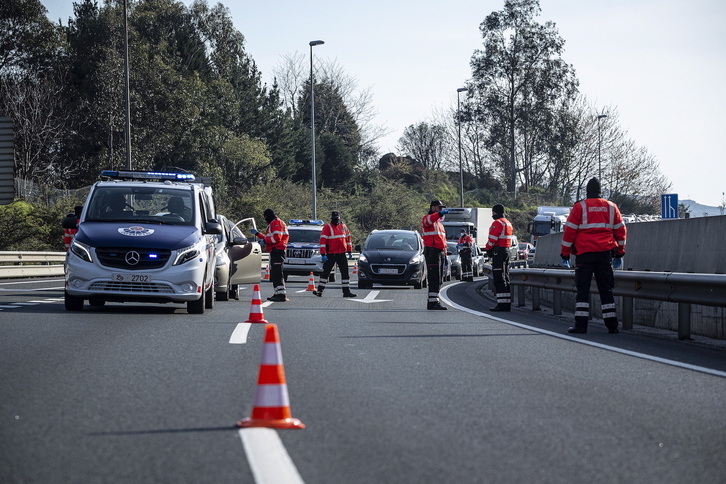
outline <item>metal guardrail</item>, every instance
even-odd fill
[[[36,277],[43,276],[58,276],[64,274],[63,265],[66,256],[66,252],[34,252],[12,251],[0,251],[0,278]]]
[[[645,299],[678,303],[678,339],[690,339],[691,327],[691,304],[718,307],[726,307],[726,274],[704,274],[637,271],[619,271],[614,272],[615,280],[614,295],[623,297],[623,318],[622,325],[624,329],[632,329],[634,318],[634,299]],[[540,309],[540,296],[539,289],[553,290],[553,314],[562,315],[562,292],[576,293],[575,278],[575,271],[563,269],[510,269],[510,281],[512,285],[517,286],[518,306],[525,306],[525,286],[532,287],[532,307],[536,310]],[[597,294],[597,288],[594,282],[590,294]],[[485,266],[485,272],[491,275],[491,266]]]

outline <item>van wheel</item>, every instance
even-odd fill
[[[214,286],[210,284],[210,288],[205,292],[204,298],[205,304],[205,309],[213,309],[214,305],[215,295]]]
[[[64,300],[65,309],[69,311],[81,311],[84,303],[84,299],[74,296],[72,296],[65,292],[65,302]]]
[[[201,295],[197,300],[189,301],[187,303],[187,312],[190,314],[203,314],[205,310],[204,298],[205,299],[204,295]]]

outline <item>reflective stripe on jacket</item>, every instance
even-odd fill
[[[264,236],[258,232],[257,237],[264,240],[268,253],[273,249],[287,250],[286,249],[289,237],[289,234],[287,230],[286,225],[281,219],[275,218],[268,226]]]
[[[320,251],[321,255],[332,254],[336,254],[348,252],[352,252],[351,234],[347,227],[344,223],[339,223],[336,225],[329,223],[322,228],[320,239]]]
[[[507,248],[512,246],[512,242],[513,228],[510,222],[505,217],[500,217],[494,221],[489,231],[489,234],[485,250],[491,249],[494,247],[505,247]]]
[[[625,253],[626,233],[626,228],[619,210],[616,204],[603,198],[588,198],[575,203],[567,220],[562,241],[561,254],[566,257],[572,254],[581,254],[589,252],[603,252],[615,249],[615,255],[621,256]]]
[[[439,212],[434,212],[423,217],[421,224],[421,232],[425,248],[426,247],[432,247],[444,250],[446,249],[446,234],[445,229],[440,220],[443,218]]]

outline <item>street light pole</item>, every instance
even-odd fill
[[[309,41],[310,49],[310,74],[311,106],[310,117],[311,127],[312,169],[312,218],[313,220],[317,219],[316,212],[316,177],[315,154],[315,126],[314,103],[314,89],[313,66],[313,46],[324,44],[324,41],[320,40]]]
[[[458,137],[458,154],[459,158],[460,178],[460,207],[464,207],[464,192],[463,171],[462,158],[461,135],[461,129],[460,106],[460,93],[468,91],[468,88],[457,88],[457,115]]]
[[[605,114],[601,114],[597,116],[598,126],[598,178],[601,184],[602,183],[601,160],[601,129],[600,120],[608,116]]]
[[[125,86],[125,136],[126,158],[126,170],[131,170],[131,136],[130,113],[130,93],[129,70],[129,59],[128,36],[128,25],[127,0],[124,0],[123,6],[124,12],[124,64]]]

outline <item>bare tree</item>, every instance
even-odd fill
[[[398,142],[398,148],[401,152],[415,160],[421,167],[432,170],[444,170],[449,159],[449,147],[446,136],[446,128],[440,125],[432,124],[425,122],[421,122],[415,125],[411,125],[407,127]]]

